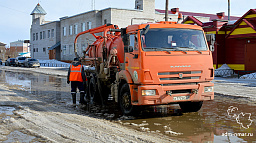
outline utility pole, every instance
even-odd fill
[[[230,0],[228,0],[228,20],[230,20]]]
[[[165,21],[168,21],[168,1],[170,0],[166,0],[165,15]]]
[[[95,0],[92,0],[91,2],[91,6],[92,10],[95,10]]]

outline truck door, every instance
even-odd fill
[[[137,34],[130,34],[129,37],[129,42],[128,51],[129,52],[125,53],[125,66],[126,70],[128,70],[131,75],[134,82],[135,83],[139,82],[138,81],[139,76],[138,75],[140,74],[138,74],[140,70],[139,61],[140,56],[139,55],[139,51],[138,38]]]

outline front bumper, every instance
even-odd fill
[[[176,103],[189,101],[194,102],[209,100],[213,100],[214,98],[214,91],[212,92],[205,92],[203,87],[207,87],[214,86],[214,84],[210,82],[203,82],[205,83],[200,83],[192,85],[176,85],[168,86],[154,85],[138,86],[134,85],[130,85],[131,92],[131,96],[132,104],[135,105],[155,105]],[[152,90],[156,89],[156,95],[152,96],[141,96],[142,90]],[[180,100],[177,100],[177,96],[183,97],[187,97],[186,99],[182,98],[178,98]]]
[[[29,66],[34,67],[40,67],[40,63],[30,63]]]

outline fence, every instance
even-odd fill
[[[238,71],[238,80],[239,78],[246,79],[256,79],[256,72],[255,74],[256,71]]]
[[[234,75],[234,69],[218,69],[216,70],[215,71],[215,76],[218,77],[226,77]]]
[[[51,63],[40,63],[40,66],[47,67],[69,67],[69,64],[65,64]]]

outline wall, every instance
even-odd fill
[[[34,58],[41,59],[45,60],[49,58],[49,53],[48,48],[52,47],[54,45],[58,42],[60,41],[60,22],[58,21],[51,22],[40,25],[39,20],[40,22],[40,19],[36,19],[37,22],[33,22],[31,26],[30,38],[31,48],[30,47],[31,57]],[[37,35],[35,34],[37,33],[38,35],[38,39],[34,38],[33,34]],[[52,37],[52,29],[54,29],[54,37]],[[42,40],[40,37],[40,32],[42,32]],[[48,30],[50,30],[50,36],[48,36]],[[43,30],[45,33],[45,37],[43,37]]]

